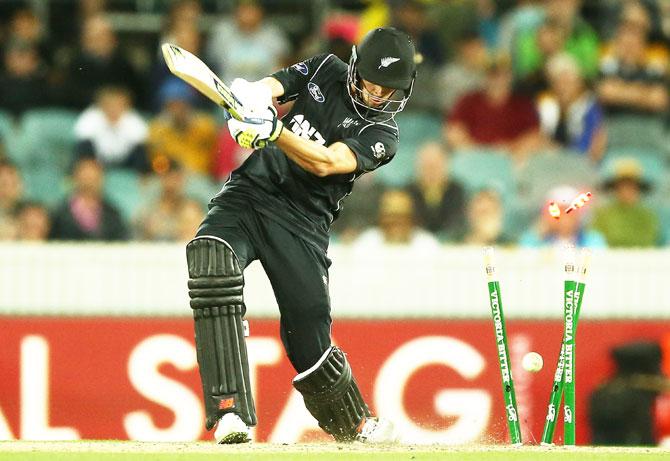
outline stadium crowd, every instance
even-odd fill
[[[668,69],[670,58],[670,2],[629,0],[487,0],[251,1],[180,0],[147,2],[103,0],[52,1],[46,9],[34,8],[35,2],[7,1],[0,3],[0,240],[117,240],[184,241],[190,239],[206,210],[207,201],[248,153],[229,137],[221,111],[184,83],[170,75],[158,52],[159,43],[172,42],[202,57],[227,82],[239,76],[253,81],[316,52],[331,52],[348,62],[351,46],[370,28],[390,24],[411,34],[417,46],[418,77],[410,104],[396,119],[400,129],[400,148],[393,163],[360,179],[333,227],[334,239],[356,245],[410,245],[421,251],[447,244],[544,246],[571,241],[589,247],[654,247],[670,244],[670,169]],[[576,212],[554,220],[545,209],[554,200],[564,210],[580,192],[593,191],[593,202]],[[120,10],[126,18],[161,18],[155,31],[119,21]]]

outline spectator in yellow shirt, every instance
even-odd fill
[[[190,86],[178,79],[168,79],[162,86],[159,93],[162,104],[162,111],[151,121],[149,131],[149,148],[152,159],[163,156],[178,162],[188,171],[206,175],[211,174],[216,142],[217,132],[216,122],[212,116],[195,110],[194,106],[196,95]]]

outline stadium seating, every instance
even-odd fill
[[[441,139],[442,123],[440,118],[426,113],[412,112],[402,112],[396,116],[401,141],[395,157],[392,162],[380,169],[377,176],[381,183],[391,187],[400,187],[408,185],[414,179],[416,154],[422,144]]]
[[[512,161],[509,156],[502,152],[484,149],[456,151],[450,162],[451,175],[462,183],[469,194],[482,189],[495,189],[500,193],[504,200],[512,199],[515,193],[516,183],[513,171]]]
[[[74,126],[77,116],[76,112],[56,108],[33,110],[25,113],[21,120],[21,147],[17,153],[17,161],[22,169],[28,197],[45,203],[49,205],[54,205],[62,199],[65,191],[65,179],[71,166],[73,151],[75,143]]]
[[[127,169],[107,169],[105,175],[105,181],[104,190],[106,198],[117,208],[127,222],[131,222],[141,207],[144,203],[144,196],[140,176],[136,171]]]
[[[606,121],[606,125],[608,136],[608,146],[610,149],[633,148],[653,151],[666,156],[669,152],[667,144],[667,134],[662,120],[658,118],[647,117],[631,115],[620,115],[609,117]]]

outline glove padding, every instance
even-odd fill
[[[257,149],[265,147],[269,143],[278,139],[283,129],[283,123],[278,119],[276,109],[272,106],[268,106],[265,111],[260,117],[265,121],[260,124],[255,124],[243,122],[235,119],[228,120],[228,128],[232,138],[243,148],[250,148]],[[254,115],[258,117],[259,113]]]

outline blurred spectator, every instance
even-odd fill
[[[583,73],[588,80],[597,74],[598,49],[599,44],[597,35],[590,25],[579,15],[582,0],[545,0],[546,16],[544,22],[538,29],[525,31],[520,34],[514,48],[515,68],[518,75],[523,78],[542,71],[546,62],[551,56],[560,51],[564,51],[570,54],[577,60]]]
[[[16,238],[17,226],[16,215],[22,203],[23,189],[23,183],[19,172],[15,165],[8,161],[0,158],[0,240],[7,240]]]
[[[165,156],[180,163],[187,169],[193,172],[208,175],[212,174],[214,153],[217,136],[217,124],[211,115],[197,111],[193,108],[196,98],[195,90],[184,82],[175,78],[167,80],[161,87],[159,93],[162,103],[162,112],[150,122],[148,147],[152,157]]]
[[[650,190],[650,184],[644,179],[642,167],[635,158],[619,158],[614,163],[611,174],[606,179],[603,185],[604,190],[612,193],[611,202],[596,209],[593,222],[593,227],[602,233],[611,247],[650,247],[658,245],[662,237],[659,218],[656,212],[642,202],[643,195]]]
[[[574,199],[579,195],[579,191],[571,186],[558,186],[550,191],[543,206],[539,211],[540,215],[534,227],[525,232],[520,238],[519,245],[526,247],[534,247],[553,246],[557,248],[562,248],[567,245],[573,245],[578,247],[605,248],[607,244],[603,236],[597,231],[587,229],[585,223],[585,210],[580,210],[567,214],[566,210]],[[560,210],[560,218],[556,219],[549,214],[546,207],[551,202],[555,202]]]
[[[426,64],[432,67],[438,67],[444,64],[446,57],[444,48],[438,35],[435,30],[432,22],[432,18],[427,15],[427,5],[425,1],[419,0],[389,0],[391,8],[391,26],[403,31],[409,35],[415,44],[416,50],[421,57],[421,63]]]
[[[367,250],[374,250],[389,245],[405,246],[415,251],[436,251],[439,247],[439,243],[436,238],[416,225],[412,199],[408,193],[402,190],[388,190],[383,193],[380,199],[378,219],[378,226],[363,232],[354,243],[356,247]]]
[[[87,109],[79,116],[74,129],[77,142],[76,151],[77,157],[94,157],[106,167],[115,167],[128,168],[143,173],[149,172],[149,165],[145,144],[147,139],[148,129],[146,123],[142,118],[132,107],[132,101],[129,92],[123,88],[117,87],[104,87],[97,94],[95,104]]]
[[[336,12],[331,12],[324,20],[321,29],[305,39],[298,53],[299,56],[313,56],[317,54],[328,53],[332,53],[347,64],[351,55],[352,44],[357,43],[357,36],[359,29],[359,17],[353,14]]]
[[[74,165],[72,177],[72,192],[55,212],[52,219],[51,238],[57,240],[103,240],[108,241],[127,240],[129,232],[118,210],[103,197],[104,172],[102,165],[93,158],[82,158]]]
[[[414,110],[429,111],[438,114],[442,112],[443,108],[440,99],[435,97],[439,90],[439,81],[438,76],[446,59],[446,53],[438,35],[434,29],[431,18],[427,13],[427,7],[426,2],[419,0],[390,0],[391,12],[391,25],[408,34],[415,43],[417,55],[417,73],[412,95],[407,105],[407,110]]]
[[[547,64],[546,70],[550,84],[550,91],[539,97],[538,106],[542,130],[547,137],[550,145],[557,148],[565,148],[586,154],[596,163],[600,161],[605,151],[607,139],[604,126],[602,110],[594,95],[588,88],[575,59],[567,53],[560,53],[551,58]]]
[[[508,236],[503,233],[504,219],[504,214],[503,203],[500,194],[492,189],[482,189],[472,196],[467,205],[467,228],[462,242],[469,245],[485,246],[513,244],[513,240]]]
[[[240,147],[231,136],[229,131],[225,125],[219,131],[214,151],[213,172],[214,179],[219,180],[227,180],[233,170],[243,163],[246,158],[253,150]]]
[[[11,41],[16,40],[30,44],[36,51],[40,61],[50,65],[54,51],[47,36],[44,25],[39,17],[31,8],[25,6],[18,9],[12,16],[7,33],[7,41]]]
[[[667,75],[668,51],[665,47],[650,46],[648,40],[650,25],[650,18],[645,8],[637,2],[626,4],[621,14],[619,26],[612,42],[605,48],[600,64],[601,75],[597,87],[597,93],[608,114],[634,114],[639,115],[656,114],[660,119],[668,108],[669,97],[665,79]]]
[[[17,240],[36,242],[39,241],[46,241],[50,233],[51,223],[49,213],[45,206],[36,202],[26,202],[21,205],[17,211],[16,215],[17,229]]]
[[[466,93],[482,88],[485,78],[487,59],[487,49],[484,41],[476,32],[472,31],[464,33],[458,40],[455,58],[444,67],[437,78],[438,89],[437,94],[441,99],[441,106],[447,113],[451,110],[458,99]]]
[[[180,241],[183,233],[182,226],[183,217],[189,217],[188,210],[185,214],[183,210],[194,203],[199,211],[198,219],[202,220],[204,212],[201,206],[196,202],[186,197],[184,190],[185,176],[183,169],[179,164],[162,156],[155,161],[160,179],[161,188],[159,196],[151,202],[141,211],[136,224],[138,237],[144,240],[159,241]],[[199,224],[199,220],[190,233],[192,239]]]
[[[542,6],[542,0],[517,0],[515,6],[513,7],[501,17],[498,38],[498,49],[503,52],[508,53],[512,55],[514,51],[514,46],[519,36],[539,28],[544,19],[544,10]]]
[[[85,19],[81,36],[80,48],[70,63],[65,79],[65,87],[63,91],[63,104],[79,109],[83,109],[91,104],[95,95],[100,88],[107,86],[123,86],[129,89],[135,101],[143,101],[142,86],[142,81],[139,75],[118,45],[118,41],[109,21],[103,15],[95,15]]]
[[[174,19],[170,29],[166,29],[160,43],[172,43],[192,53],[207,62],[202,49],[202,39],[197,22],[188,22],[187,19],[191,16],[189,15],[181,19]],[[147,81],[148,86],[147,91],[151,98],[151,108],[156,112],[161,112],[163,102],[161,99],[160,90],[167,80],[171,80],[175,78],[171,73],[165,62],[160,47],[156,50],[155,59],[150,72],[151,77]],[[199,107],[207,108],[211,108],[211,101],[198,93],[194,100],[194,104]]]
[[[283,32],[272,23],[264,21],[264,10],[258,1],[252,0],[241,0],[235,10],[233,19],[226,18],[214,26],[209,39],[207,56],[224,82],[229,83],[235,78],[242,78],[252,81],[262,78],[282,67],[287,56],[290,52],[290,45]]]
[[[172,34],[183,28],[195,28],[197,31],[202,15],[202,6],[199,0],[178,0],[171,3],[168,13],[165,15],[165,23],[163,29],[163,34],[160,41],[162,43],[166,42],[175,43],[175,38]]]
[[[541,140],[538,115],[532,100],[513,91],[512,83],[512,74],[509,59],[505,56],[496,56],[491,59],[488,65],[485,89],[466,94],[458,100],[446,123],[445,136],[452,149],[461,150],[483,146],[504,151],[512,155],[514,159],[520,163],[532,152],[538,148]]]
[[[612,357],[616,364],[616,372],[612,378],[599,386],[589,397],[589,418],[593,434],[592,442],[596,445],[635,446],[652,446],[656,444],[656,438],[653,415],[654,405],[657,397],[669,388],[670,383],[661,371],[662,352],[658,343],[645,341],[625,344],[612,349]]]
[[[461,183],[449,177],[447,152],[440,143],[430,142],[420,147],[416,161],[416,180],[408,187],[408,191],[412,197],[417,223],[423,228],[438,236],[447,240],[452,240],[460,236],[463,232],[465,224],[465,192]]]
[[[192,200],[188,200],[182,205],[176,218],[177,220],[177,229],[176,240],[182,242],[187,242],[193,239],[205,215],[203,208],[200,204]]]
[[[366,229],[375,225],[377,220],[380,198],[383,192],[384,188],[376,179],[376,173],[372,172],[364,175],[356,180],[354,187],[355,192],[348,196],[342,201],[340,214],[332,225],[331,229],[338,240],[344,243],[351,243]]]
[[[49,88],[45,66],[41,63],[39,55],[34,45],[28,42],[16,39],[9,42],[6,47],[4,58],[5,70],[0,76],[0,108],[10,112],[13,116],[20,117],[26,110],[51,105],[51,92]]]

